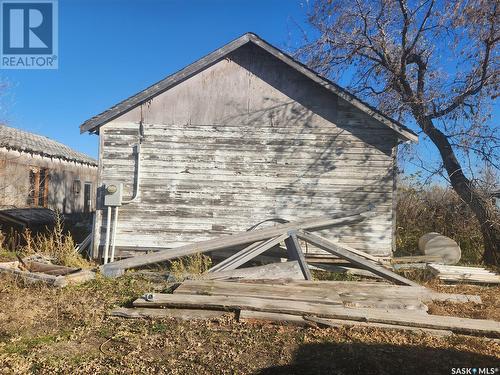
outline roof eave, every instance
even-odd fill
[[[156,83],[112,107],[106,111],[84,122],[80,127],[80,134],[84,133],[88,131],[93,131],[97,128],[119,117],[165,91],[198,73],[203,70],[221,60],[229,53],[249,42],[251,34],[247,33],[223,46],[177,72]],[[106,113],[114,109],[116,110],[108,114]],[[119,109],[124,106],[123,110]]]
[[[304,65],[298,62],[294,59],[277,48],[266,42],[254,33],[247,33],[191,64],[179,71],[158,82],[112,107],[106,111],[84,122],[80,127],[80,133],[91,132],[95,132],[101,126],[117,118],[185,80],[221,60],[228,54],[247,43],[251,42],[265,50],[288,65],[353,105],[395,131],[401,139],[413,142],[418,143],[418,135],[403,125],[374,109],[334,83],[322,77]]]

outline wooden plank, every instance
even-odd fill
[[[334,242],[341,247],[350,252],[372,261],[376,263],[382,263],[380,258],[371,255],[365,252],[356,249],[350,246],[343,243],[338,242]]]
[[[443,258],[439,256],[425,255],[419,255],[417,256],[409,256],[395,257],[391,259],[391,263],[399,264],[402,263],[418,263],[422,262],[426,263],[430,262],[434,262],[438,261],[442,259]]]
[[[311,325],[301,316],[286,314],[275,313],[255,311],[249,310],[240,310],[238,317],[238,321],[243,322],[253,323],[260,322],[274,322],[285,323],[300,326],[307,326]]]
[[[139,308],[128,308],[120,307],[112,310],[108,315],[113,316],[127,318],[145,318],[160,319],[173,318],[181,320],[209,320],[217,318],[227,314],[227,312],[214,310],[176,309]]]
[[[153,294],[150,301],[140,298],[134,301],[133,305],[137,307],[160,307],[193,308],[224,310],[232,311],[249,310],[283,313],[295,315],[311,315],[319,317],[399,325],[423,328],[450,330],[454,332],[492,337],[500,337],[500,323],[495,321],[430,315],[406,311],[404,315],[393,310],[371,309],[352,309],[317,303],[285,301],[246,297],[221,296],[184,295],[178,294]]]
[[[178,294],[199,295],[230,296],[241,296],[268,299],[274,299],[294,301],[301,301],[315,303],[321,303],[333,305],[342,305],[346,307],[369,308],[400,309],[427,311],[427,306],[420,301],[418,296],[397,294],[396,295],[377,293],[370,294],[365,292],[356,294],[340,293],[334,290],[318,289],[307,289],[291,285],[287,286],[268,286],[264,284],[238,283],[215,281],[189,280],[181,284],[174,292]]]
[[[4,263],[0,266],[0,273],[9,273],[19,277],[29,283],[42,282],[52,285],[54,284],[58,276],[48,275],[40,273],[25,271],[18,269],[18,262],[10,262]]]
[[[289,259],[286,258],[286,253],[283,251],[282,257],[275,256],[274,252],[267,255],[262,255],[262,254],[252,259],[256,262],[260,262],[262,264],[276,263],[285,262]],[[234,254],[234,250],[227,249],[225,250],[221,250],[207,253],[212,259],[217,259],[221,261],[228,258]]]
[[[488,270],[485,268],[481,267],[465,266],[461,266],[437,264],[434,263],[429,266],[432,266],[438,269],[447,270],[463,270],[480,271],[484,271],[488,272],[493,273],[493,271]]]
[[[311,270],[315,270],[331,272],[336,273],[344,273],[350,275],[360,276],[366,278],[372,278],[376,279],[385,280],[383,278],[370,272],[365,269],[351,267],[340,265],[326,264],[322,264],[318,263],[316,264],[308,266]]]
[[[299,280],[303,280],[304,277],[298,262],[287,262],[273,263],[261,266],[242,268],[226,271],[222,271],[204,274],[199,277],[205,280],[220,280],[265,279],[269,280],[276,279]]]
[[[451,276],[441,275],[443,276],[439,276],[439,279],[446,282],[455,283],[466,282],[464,283],[485,284],[499,284],[500,282],[500,278],[489,278],[467,277],[461,277]]]
[[[447,282],[462,282],[484,284],[496,284],[500,283],[500,276],[486,269],[477,267],[466,267],[452,266],[437,264],[428,264],[428,269],[441,280]]]
[[[285,240],[286,247],[289,255],[289,259],[298,261],[302,272],[306,280],[312,280],[312,276],[309,269],[308,265],[306,261],[295,231],[288,232],[288,236]]]
[[[453,332],[446,330],[438,330],[412,327],[379,323],[369,323],[365,322],[336,319],[327,319],[308,316],[303,316],[305,317],[295,315],[274,313],[246,310],[241,310],[237,320],[250,323],[260,322],[263,323],[265,322],[284,323],[302,326],[306,326],[312,323],[322,326],[338,328],[339,327],[365,327],[374,329],[399,330],[421,333],[437,337],[445,337],[453,335]]]
[[[231,270],[235,269],[275,246],[277,245],[288,237],[287,233],[282,235],[274,237],[266,241],[253,244],[243,249],[219,264],[211,268],[208,272],[213,272]]]
[[[354,321],[345,320],[337,319],[326,319],[308,316],[302,317],[305,321],[317,323],[321,326],[332,327],[362,327],[382,329],[395,330],[401,330],[427,334],[432,336],[441,337],[445,337],[453,335],[453,332],[449,330],[442,330],[422,328],[400,325],[389,324],[368,322]]]
[[[69,273],[76,272],[79,270],[78,268],[62,266],[59,265],[49,264],[33,261],[27,261],[27,265],[31,273],[32,272],[39,272],[44,273],[50,275],[65,275]]]
[[[207,272],[211,273],[209,272],[223,271],[227,265],[237,258],[251,250],[265,243],[267,241],[259,241],[257,242],[249,245],[238,252],[227,257],[225,259],[208,270]]]
[[[29,283],[41,282],[58,287],[63,287],[72,284],[77,284],[85,282],[95,278],[95,273],[89,270],[84,270],[63,276],[46,274],[41,272],[31,272],[18,269],[19,262],[8,262],[0,264],[0,272],[12,274],[20,278]]]
[[[95,278],[95,272],[88,270],[83,269],[77,272],[58,277],[54,285],[56,286],[63,287],[68,285],[72,285],[79,284],[89,281]]]
[[[347,250],[335,243],[313,234],[304,231],[300,231],[296,233],[299,238],[335,255],[344,259],[348,260],[354,264],[364,269],[366,269],[388,280],[401,285],[417,286],[420,285],[391,271],[381,266]]]
[[[225,281],[217,281],[217,285],[224,286],[226,283],[228,290],[239,290],[243,293],[246,289],[245,285],[251,285],[247,288],[257,288],[261,294],[271,294],[276,293],[287,294],[291,292],[312,298],[329,298],[333,300],[340,300],[338,296],[341,296],[347,300],[348,298],[359,300],[373,298],[393,298],[402,301],[410,299],[417,299],[425,301],[471,302],[478,303],[482,302],[480,296],[459,294],[439,293],[421,286],[416,287],[410,286],[398,286],[386,283],[375,282],[329,281],[309,281],[287,280],[277,278],[274,280],[238,280],[237,283],[229,280]],[[206,281],[190,280],[186,280],[177,290],[184,290],[197,283],[206,283]]]
[[[257,229],[249,232],[245,232],[199,242],[172,249],[161,250],[151,254],[141,255],[111,263],[101,266],[101,271],[105,276],[114,277],[122,275],[126,269],[152,264],[188,255],[210,251],[226,249],[268,239],[282,234],[292,229],[320,229],[364,220],[369,214],[370,207],[343,213],[336,214],[331,217],[323,217],[285,224],[280,224],[271,228]]]

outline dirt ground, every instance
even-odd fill
[[[281,325],[238,323],[230,316],[212,321],[200,322],[181,322],[173,320],[124,319],[106,316],[112,307],[129,305],[131,301],[148,291],[159,290],[166,287],[133,275],[110,280],[101,277],[84,285],[57,289],[40,286],[25,286],[11,277],[0,276],[0,374],[113,374],[117,373],[134,374],[415,374],[451,374],[452,368],[473,367],[500,367],[500,342],[494,340],[461,336],[438,338],[416,333],[362,328],[334,328],[298,327]],[[430,287],[443,291],[482,295],[484,305],[437,303],[430,304],[430,312],[434,314],[454,314],[459,316],[500,320],[500,287],[444,286],[434,283]]]

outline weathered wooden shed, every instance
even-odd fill
[[[74,150],[65,145],[43,136],[6,126],[0,124],[0,209],[39,207],[47,208],[68,214],[77,213],[92,212],[95,208],[95,202],[97,175],[97,160]]]
[[[344,243],[376,255],[389,256],[394,246],[396,163],[396,146],[403,141],[417,141],[417,136],[401,124],[367,105],[334,83],[320,76],[252,33],[248,33],[181,70],[83,123],[80,132],[93,132],[100,135],[99,168],[99,185],[123,183],[123,196],[128,202],[120,207],[114,240],[118,257],[151,250],[170,248],[189,242],[245,230],[257,222],[275,217],[293,220],[374,204],[377,215],[362,223],[332,231],[330,235],[341,239]],[[101,254],[106,241],[106,230],[109,226],[101,189],[97,207],[94,234],[94,256]]]

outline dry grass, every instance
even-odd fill
[[[463,284],[461,285],[447,285],[432,281],[425,285],[442,293],[456,293],[480,295],[483,303],[481,304],[470,303],[456,304],[448,302],[435,302],[428,304],[429,308],[429,313],[437,315],[447,315],[479,319],[487,319],[500,321],[500,286],[479,286]]]
[[[10,277],[0,277],[0,373],[70,374],[143,374],[163,373],[174,374],[324,374],[329,373],[349,374],[353,373],[374,374],[435,374],[450,373],[450,367],[491,366],[500,359],[500,345],[490,340],[460,336],[449,338],[437,338],[414,333],[363,328],[334,328],[324,329],[262,324],[238,323],[229,317],[205,322],[181,322],[169,319],[157,320],[142,319],[130,320],[106,316],[112,307],[126,305],[145,292],[167,288],[166,284],[155,284],[132,274],[118,279],[108,280],[100,277],[86,284],[59,289],[37,286],[25,287]],[[481,294],[486,304],[495,303],[494,290],[474,287],[474,293]],[[457,286],[452,292],[473,292],[467,287]],[[496,304],[488,307],[498,312],[500,306]]]
[[[79,255],[75,250],[75,243],[69,231],[65,233],[62,219],[60,215],[56,213],[56,219],[52,231],[40,233],[33,235],[29,229],[26,229],[23,234],[23,238],[25,245],[20,248],[18,252],[20,255],[25,256],[37,254],[53,259],[55,264],[58,264],[71,267],[89,267],[92,265]]]
[[[200,253],[198,253],[191,256],[184,257],[177,260],[171,262],[169,268],[170,274],[175,280],[179,281],[183,281],[186,277],[195,278],[200,275],[206,272],[212,265],[212,261],[210,257]]]
[[[458,196],[452,189],[439,186],[427,186],[415,181],[407,181],[407,184],[403,184],[398,188],[396,241],[397,255],[413,255],[418,254],[418,239],[424,234],[430,232],[437,232],[454,239],[460,245],[462,252],[461,264],[480,264],[482,260],[483,247],[482,236],[479,223],[470,209]]]

